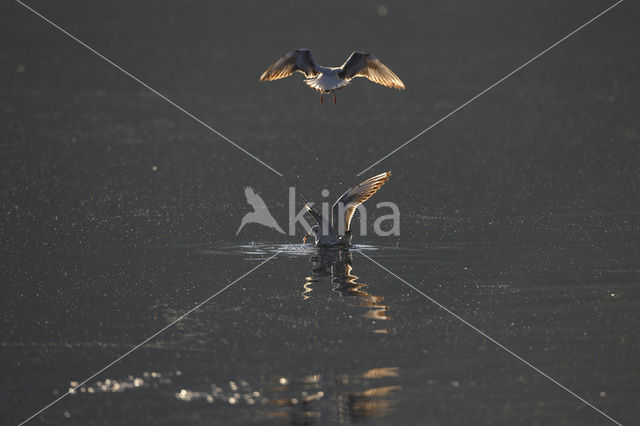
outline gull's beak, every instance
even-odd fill
[[[303,244],[306,243],[306,239],[312,234],[307,233],[303,238]]]

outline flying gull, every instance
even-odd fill
[[[332,208],[332,212],[331,223],[315,210],[305,201],[304,204],[307,210],[314,218],[318,224],[313,226],[310,232],[305,235],[303,239],[304,244],[308,236],[313,236],[315,240],[315,246],[322,247],[349,246],[351,243],[351,232],[350,227],[351,221],[357,207],[363,203],[379,190],[382,185],[389,179],[391,172],[386,172],[370,178],[346,191],[334,204]]]
[[[379,60],[367,52],[354,51],[341,67],[326,67],[318,65],[309,49],[298,49],[288,53],[268,67],[260,77],[260,81],[270,81],[288,77],[297,71],[308,77],[303,81],[311,88],[321,93],[320,101],[323,102],[322,94],[328,94],[333,93],[333,103],[337,102],[335,92],[350,84],[351,80],[356,77],[364,77],[376,83],[392,88],[402,90],[406,89],[403,82],[386,66]]]

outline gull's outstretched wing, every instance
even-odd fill
[[[391,174],[389,171],[370,178],[348,190],[335,202],[332,208],[332,227],[337,230],[340,236],[350,229],[350,223],[357,207],[368,199],[379,190],[382,185],[388,180]],[[344,231],[340,229],[342,224],[344,227]]]
[[[319,212],[313,209],[305,200],[304,205],[307,210],[314,218],[320,227],[322,235],[337,235],[334,229],[329,222],[329,220],[325,220]],[[325,231],[324,226],[326,226],[329,228]]]
[[[404,90],[405,86],[398,76],[380,61],[378,59],[366,52],[355,51],[342,66],[342,71],[337,75],[348,80],[357,77],[364,77],[376,83],[395,89]]]
[[[298,49],[288,53],[268,67],[263,73],[260,78],[260,81],[268,81],[275,80],[287,77],[297,71],[303,73],[307,78],[314,77],[318,74],[317,70],[318,66],[309,49]]]
[[[247,201],[253,208],[257,212],[261,210],[268,210],[265,203],[259,195],[255,193],[251,186],[247,186],[245,189],[245,194]]]

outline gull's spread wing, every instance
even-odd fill
[[[309,49],[298,49],[288,53],[279,59],[267,68],[260,77],[260,81],[270,81],[288,77],[297,71],[303,73],[307,78],[314,77],[318,74],[317,70],[318,66]]]
[[[328,220],[324,220],[321,214],[314,209],[305,202],[304,203],[306,209],[314,218],[320,227],[321,233],[323,235],[335,235],[335,231],[331,225],[330,225]],[[328,229],[323,229],[328,226]]]
[[[337,75],[348,80],[357,77],[364,77],[374,82],[387,87],[404,90],[405,86],[398,76],[379,60],[370,54],[365,52],[355,51],[342,66],[342,72]]]
[[[379,190],[382,185],[388,180],[391,174],[389,171],[370,178],[348,190],[335,202],[332,208],[332,227],[338,231],[340,236],[350,229],[350,223],[357,207],[368,199]],[[340,230],[342,224],[344,227],[344,231]]]

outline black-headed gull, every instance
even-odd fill
[[[305,235],[303,239],[304,244],[308,236],[313,236],[315,240],[315,246],[322,247],[349,246],[351,243],[351,238],[350,223],[357,207],[363,203],[379,190],[382,185],[388,180],[391,174],[390,172],[385,172],[370,178],[346,191],[332,206],[331,219],[330,224],[328,218],[325,218],[305,202],[304,204],[307,210],[314,218],[318,224],[313,226],[310,232]]]
[[[323,100],[322,94],[333,93],[333,103],[337,102],[335,92],[350,84],[351,80],[356,77],[364,77],[376,83],[403,91],[405,87],[399,77],[380,61],[369,53],[360,51],[354,51],[341,67],[326,67],[318,65],[309,49],[298,49],[288,53],[268,67],[260,77],[260,81],[270,81],[288,77],[297,71],[303,73],[307,78],[303,81],[311,88],[321,93],[321,104]]]

